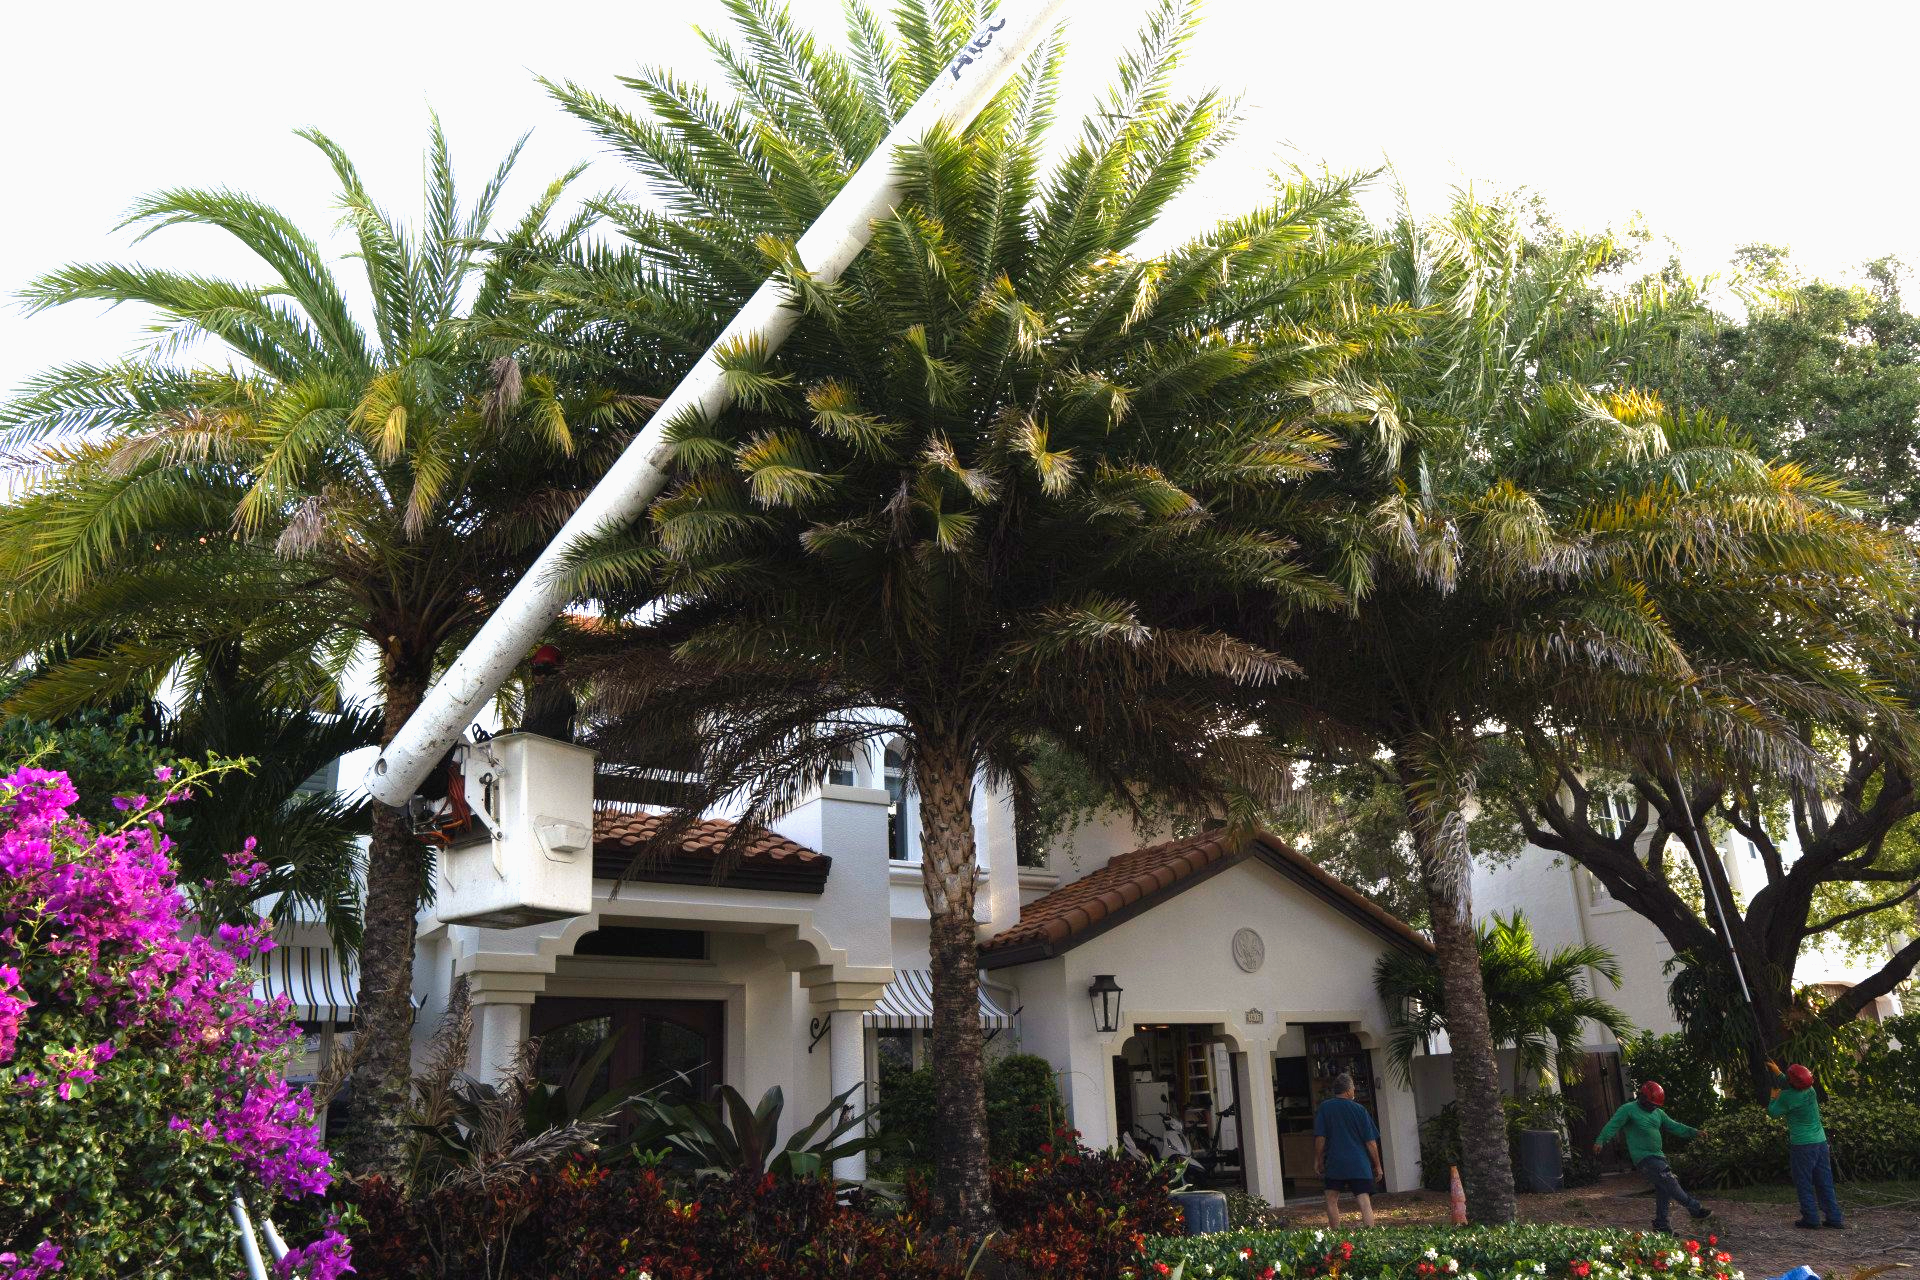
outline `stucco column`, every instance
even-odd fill
[[[979,827],[978,837],[987,855],[987,897],[988,917],[980,935],[983,941],[1013,926],[1019,921],[1021,907],[1018,858],[1011,793],[1005,790],[990,789],[983,784],[979,787],[976,821]]]
[[[468,1071],[482,1083],[497,1084],[507,1076],[528,1035],[531,998],[525,1002],[507,1001],[476,1003],[473,1007],[474,1033],[469,1048]]]
[[[1369,1067],[1386,1087],[1375,1089],[1380,1108],[1379,1127],[1382,1132],[1382,1154],[1389,1191],[1417,1189],[1420,1184],[1418,1119],[1413,1090],[1399,1087],[1383,1072],[1384,1051],[1376,1049],[1368,1053]]]
[[[864,1115],[868,1105],[865,1070],[864,1031],[861,1012],[853,1009],[832,1012],[829,1039],[831,1091],[835,1099],[851,1090],[857,1090],[844,1103]],[[835,1178],[850,1181],[864,1181],[868,1173],[865,1151],[834,1160],[832,1172]],[[863,1127],[846,1135],[849,1139],[865,1131]]]
[[[1278,1133],[1273,1083],[1273,1045],[1255,1042],[1248,1045],[1246,1054],[1247,1097],[1241,1101],[1243,1158],[1250,1192],[1276,1206],[1284,1203],[1283,1171]]]

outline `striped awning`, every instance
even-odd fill
[[[930,970],[897,970],[882,994],[876,1008],[863,1015],[863,1025],[873,1028],[899,1030],[931,1028],[933,1012],[932,983]],[[1013,1026],[1013,1017],[997,1005],[984,986],[979,991],[980,1020],[983,1027],[992,1030],[1003,1030]]]
[[[342,963],[331,947],[280,944],[252,963],[257,975],[253,988],[256,998],[269,1002],[284,994],[292,1004],[294,1019],[304,1022],[346,1022],[352,1019],[358,995],[358,977],[354,966]]]

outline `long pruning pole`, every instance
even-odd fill
[[[728,404],[720,357],[750,342],[769,352],[782,344],[798,321],[777,280],[769,279],[754,293],[575,512],[370,767],[365,784],[376,801],[403,805],[569,600],[563,565],[569,556],[599,536],[629,525],[665,487],[670,459],[666,428],[684,415],[717,416]],[[893,159],[898,148],[917,141],[937,126],[964,126],[983,108],[1047,31],[1067,0],[1030,0],[982,24],[850,179],[795,246],[799,264],[824,284],[836,280],[871,238],[874,222],[890,213],[900,192]]]
[[[1707,861],[1711,854],[1702,841],[1692,813],[1684,782],[1675,766],[1671,746],[1663,743],[1670,773],[1675,785],[1675,794],[1686,823],[1687,833],[1683,838],[1696,869],[1702,879],[1703,890],[1712,908],[1727,946],[1729,957],[1757,1032],[1759,1024],[1754,1014],[1752,992],[1745,976],[1737,945],[1721,900],[1721,895]]]

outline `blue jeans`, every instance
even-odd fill
[[[1634,1166],[1653,1187],[1656,1199],[1655,1230],[1670,1231],[1669,1205],[1676,1201],[1684,1206],[1696,1217],[1704,1215],[1704,1210],[1699,1201],[1684,1189],[1672,1172],[1669,1163],[1661,1156],[1649,1156]]]
[[[1836,1198],[1829,1143],[1791,1144],[1789,1150],[1791,1175],[1799,1201],[1801,1221],[1810,1224],[1820,1220],[1821,1210],[1827,1223],[1839,1225],[1844,1219]]]

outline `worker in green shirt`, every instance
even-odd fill
[[[1698,1130],[1672,1119],[1662,1109],[1664,1089],[1655,1081],[1641,1083],[1636,1100],[1622,1104],[1597,1137],[1593,1149],[1596,1156],[1615,1135],[1623,1132],[1631,1164],[1651,1185],[1656,1197],[1654,1229],[1670,1233],[1669,1205],[1676,1200],[1686,1207],[1694,1220],[1708,1217],[1712,1212],[1679,1183],[1664,1155],[1663,1136],[1667,1134],[1684,1137],[1697,1136]]]
[[[1843,1229],[1844,1219],[1835,1194],[1830,1149],[1822,1121],[1812,1073],[1805,1065],[1791,1064],[1782,1077],[1776,1071],[1774,1093],[1767,1107],[1769,1115],[1786,1120],[1791,1174],[1799,1202],[1800,1216],[1794,1225],[1802,1229],[1828,1228]]]

